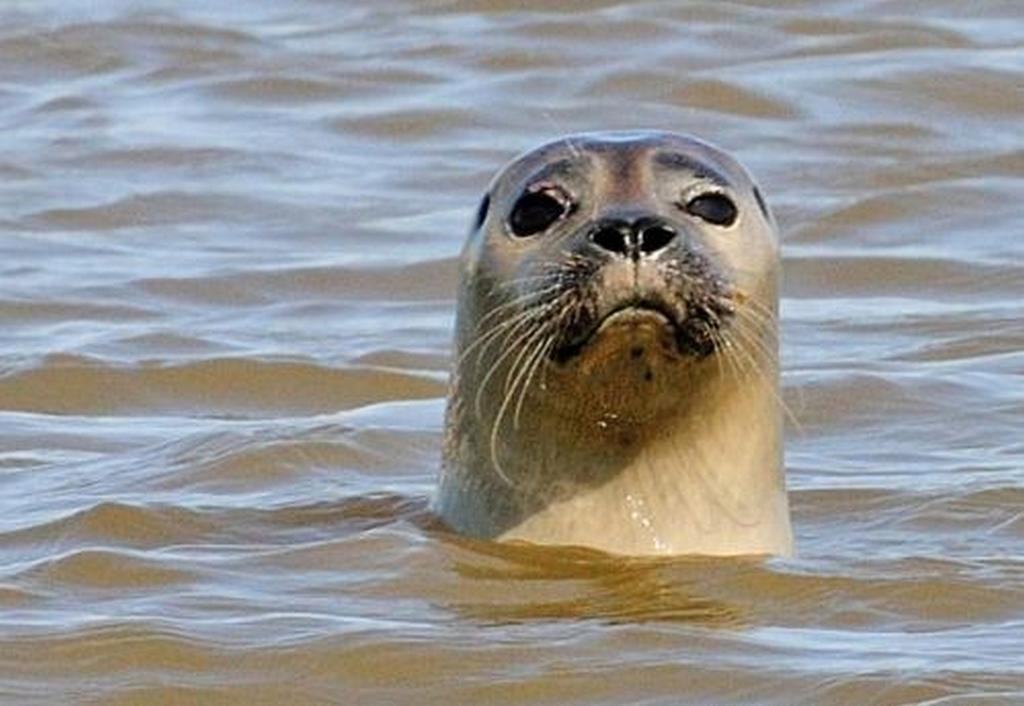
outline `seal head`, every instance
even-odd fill
[[[773,220],[753,180],[737,162],[718,149],[689,137],[661,131],[571,135],[515,159],[495,178],[482,201],[463,254],[453,374],[447,412],[443,466],[435,508],[452,528],[477,536],[588,546],[625,554],[707,553],[712,554],[788,553],[791,542],[781,464],[781,427],[777,388],[777,316],[778,244]]]

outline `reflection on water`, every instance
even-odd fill
[[[522,544],[496,545],[488,542],[451,538],[468,556],[453,558],[451,567],[463,581],[461,602],[450,607],[461,617],[490,625],[557,620],[585,620],[606,622],[610,624],[632,624],[651,621],[675,621],[711,627],[739,627],[742,619],[738,609],[725,603],[695,594],[689,574],[721,567],[731,574],[744,562],[714,562],[691,559],[667,560],[618,558],[583,549],[544,548]]]
[[[1024,702],[1024,456],[1022,211],[1024,22],[1018,1],[638,2],[521,3],[504,0],[267,3],[8,2],[0,9],[0,450],[0,704],[306,703],[1017,704]],[[560,133],[634,126],[694,132],[734,152],[758,176],[784,230],[784,387],[793,413],[786,455],[800,556],[788,561],[625,560],[577,550],[495,545],[451,536],[426,510],[438,461],[458,248],[480,193],[495,170],[512,155]]]

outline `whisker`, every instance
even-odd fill
[[[522,306],[524,310],[528,309],[532,303],[540,303],[546,295],[553,293],[558,291],[560,285],[554,284],[551,286],[534,291],[524,293],[512,299],[490,308],[480,319],[475,326],[474,331],[478,331],[493,318],[511,308]]]
[[[734,340],[738,343],[737,350],[742,351],[758,376],[764,377],[766,373],[762,363],[776,364],[777,352],[768,348],[766,344],[743,326],[744,322],[750,324],[750,319],[744,319],[743,315],[738,315],[738,325],[730,328],[730,333]],[[777,385],[772,384],[766,386],[782,410],[787,419],[791,422],[798,433],[803,433],[803,427],[796,415],[782,397],[778,390]],[[768,359],[762,362],[754,355],[753,350],[764,356]]]
[[[513,418],[513,427],[518,430],[520,415],[527,393],[537,371],[544,362],[555,340],[553,334],[541,339],[529,364],[529,372],[520,392],[519,399],[516,406]]]
[[[505,340],[512,336],[517,328],[524,322],[533,318],[535,312],[529,311],[523,311],[497,324],[482,334],[476,337],[464,351],[460,353],[457,363],[460,367],[477,348],[481,354],[501,337],[501,333],[505,334]]]
[[[498,453],[497,444],[498,437],[503,419],[510,403],[514,397],[513,391],[526,369],[517,369],[518,359],[509,370],[509,378],[515,373],[515,380],[510,391],[508,385],[508,377],[506,381],[506,390],[497,414],[493,420],[489,437],[489,448],[492,464],[499,477],[514,488],[514,484],[504,471],[501,465]],[[545,332],[542,328],[531,332],[528,338],[522,344],[524,351],[530,346],[536,337],[543,337]]]
[[[513,335],[517,336],[497,358],[492,364],[478,385],[475,403],[476,414],[482,415],[482,397],[492,377],[508,357],[516,352],[518,346],[522,345],[535,331],[528,329],[523,333],[515,333],[523,326],[534,323],[534,317],[530,316],[522,319],[512,331],[506,336],[506,341]]]

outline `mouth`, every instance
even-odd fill
[[[614,308],[598,321],[591,332],[590,337],[598,334],[609,328],[622,325],[630,326],[651,325],[673,329],[677,327],[673,313],[666,307],[654,302],[641,301],[627,303]]]
[[[696,353],[693,339],[699,327],[689,320],[694,317],[681,318],[680,314],[661,302],[643,300],[624,302],[600,316],[579,323],[568,331],[563,344],[555,348],[551,357],[557,362],[564,363],[582,354],[597,338],[614,329],[646,330],[663,333],[668,348],[674,347],[678,353]],[[623,337],[623,346],[629,346],[635,335],[629,334]]]

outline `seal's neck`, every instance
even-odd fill
[[[646,441],[606,482],[550,504],[501,534],[504,538],[586,545],[621,554],[790,554],[792,542],[782,470],[782,453],[777,402],[769,389],[747,389],[732,388],[671,422],[670,427]]]
[[[775,374],[738,376],[709,369],[685,410],[637,425],[582,416],[577,424],[553,418],[551,410],[529,404],[518,427],[505,430],[495,438],[480,432],[490,426],[477,419],[462,424],[466,411],[457,393],[452,395],[444,467],[436,507],[443,518],[460,531],[479,536],[554,544],[580,545],[630,555],[677,554],[739,555],[744,554],[789,554],[792,542],[782,468],[781,422]]]

